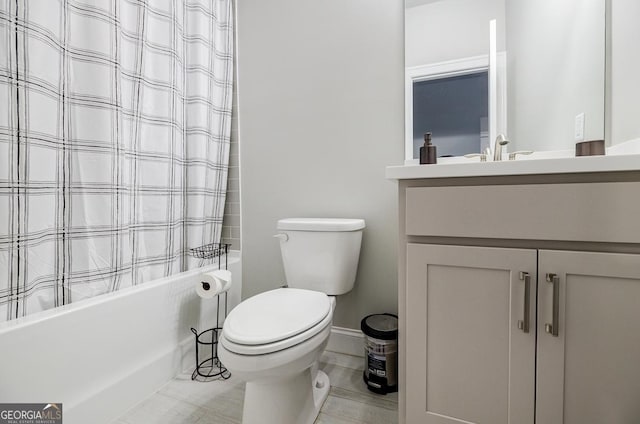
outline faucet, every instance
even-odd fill
[[[504,134],[499,134],[496,138],[493,148],[493,161],[501,161],[502,159],[502,147],[509,143]]]
[[[508,157],[510,161],[515,160],[516,160],[518,154],[519,155],[529,155],[534,153],[533,151],[529,150],[524,150],[522,151],[517,151],[509,153]]]
[[[493,150],[493,161],[502,161],[502,154],[503,146],[509,143],[504,134],[499,134],[496,138],[494,143]],[[464,157],[468,158],[472,158],[479,157],[481,162],[486,162],[488,157],[490,157],[492,148],[487,147],[483,153],[479,153],[465,154]],[[519,151],[509,155],[509,160],[515,160],[516,154],[529,154],[534,152],[528,151]]]

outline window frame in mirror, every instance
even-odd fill
[[[413,156],[414,149],[413,142],[413,88],[415,83],[425,81],[486,72],[490,72],[490,55],[481,55],[471,57],[405,68],[405,164],[416,163],[417,159]],[[498,52],[496,60],[497,75],[496,86],[497,97],[495,105],[489,105],[489,121],[492,115],[496,117],[496,132],[501,133],[506,133],[506,72],[506,56],[505,52]],[[493,141],[490,135],[489,142]],[[491,93],[491,86],[488,91]]]

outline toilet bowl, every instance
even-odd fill
[[[231,311],[224,323],[218,346],[218,357],[232,375],[246,381],[243,415],[243,424],[313,424],[329,392],[330,384],[328,376],[318,369],[318,361],[328,342],[336,300],[334,296],[350,291],[354,285],[364,221],[359,219],[307,219],[295,218],[278,221],[279,238],[288,286],[258,294],[242,302]]]
[[[226,327],[234,330],[221,333],[218,348],[219,358],[232,375],[246,381],[243,423],[312,424],[329,392],[329,380],[325,373],[317,369],[317,361],[325,348],[330,334],[335,299],[318,292],[292,288],[281,288],[257,295],[241,304],[244,309],[234,309],[225,322]],[[272,311],[268,318],[259,322],[265,326],[271,325],[269,337],[259,336],[259,330],[250,334],[251,315],[260,320],[256,312],[267,307]],[[322,308],[318,308],[318,295],[324,296],[326,309],[320,317]],[[310,306],[316,306],[315,316],[302,309]],[[271,342],[261,343],[270,338]],[[240,328],[248,324],[247,329]]]

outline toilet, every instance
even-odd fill
[[[218,357],[232,375],[246,381],[243,415],[243,424],[313,424],[329,392],[330,384],[328,376],[318,369],[317,362],[329,339],[337,296],[348,292],[354,287],[363,230],[366,223],[361,219],[310,218],[280,219],[277,224],[278,234],[285,272],[286,286],[256,295],[242,302],[230,312],[224,323],[218,346]]]

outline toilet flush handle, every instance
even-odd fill
[[[288,241],[289,237],[286,233],[280,233],[273,236],[274,237],[280,239],[281,242],[285,242]]]

